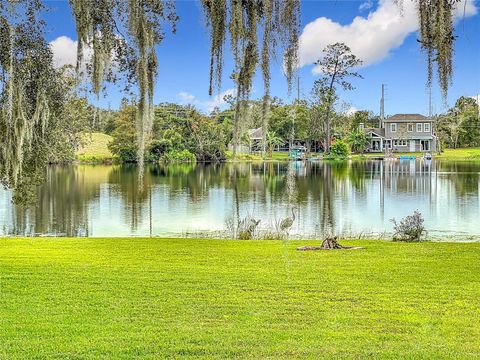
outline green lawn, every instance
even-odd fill
[[[257,154],[237,153],[236,156],[236,160],[234,161],[263,161],[261,154]],[[272,157],[270,158],[267,152],[267,157],[265,160],[269,161],[274,160],[288,160],[289,158],[289,153],[287,152],[276,152],[276,151],[272,153]],[[226,153],[228,161],[233,161],[232,156],[233,156],[231,151],[227,151]]]
[[[441,154],[433,153],[434,158],[438,159],[449,160],[469,161],[474,160],[480,160],[480,148],[462,148],[460,149],[445,149]],[[365,159],[367,158],[383,156],[383,153],[366,153],[362,155],[358,154],[353,154],[352,157],[354,159]],[[405,153],[394,153],[395,156],[407,155],[419,157],[423,157],[423,153]]]
[[[99,162],[112,161],[113,155],[108,148],[108,144],[113,138],[109,135],[101,133],[89,133],[84,135],[85,145],[76,152],[77,159],[83,162]]]
[[[295,248],[310,241],[254,241],[167,239],[3,239],[0,244],[0,358],[170,358],[191,357],[222,358],[241,357],[274,359],[287,357],[336,358],[480,358],[480,243],[399,243],[375,241],[357,241],[345,243],[363,246],[363,251],[298,252]]]
[[[442,159],[461,160],[480,160],[480,148],[463,148],[461,149],[445,149],[445,151],[439,156],[438,157]]]

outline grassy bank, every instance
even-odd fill
[[[445,149],[441,154],[433,153],[435,159],[440,159],[446,160],[469,161],[473,161],[480,160],[480,148],[462,148],[460,149]],[[365,154],[353,154],[351,159],[368,159],[374,157],[382,157],[384,153],[367,153]],[[415,152],[410,153],[394,153],[395,156],[410,155],[408,156],[422,157],[424,153]]]
[[[446,149],[441,153],[443,154],[436,156],[441,159],[452,160],[480,160],[480,148],[464,148],[460,149]]]
[[[365,248],[357,251],[299,252],[294,249],[308,242],[153,239],[0,239],[0,358],[40,358],[73,357],[79,358],[190,357],[224,358],[236,356],[255,358],[309,357],[468,358],[480,357],[480,244],[430,243],[411,244],[373,241],[348,242]]]
[[[114,158],[107,145],[112,140],[111,136],[100,133],[93,133],[85,135],[86,141],[85,146],[77,151],[77,159],[82,162],[87,163],[99,163],[112,162]],[[440,154],[434,154],[435,159],[466,161],[480,161],[480,148],[469,148],[465,149],[446,149]],[[261,155],[257,154],[252,154],[238,153],[235,162],[256,161],[263,161]],[[270,161],[277,161],[288,160],[289,156],[288,152],[273,152],[272,157],[265,160]],[[382,153],[368,153],[364,154],[352,154],[351,158],[355,160],[368,159],[374,157],[384,156]],[[395,153],[396,156],[406,155],[422,157],[423,153]],[[231,152],[227,150],[227,161],[233,161]]]
[[[113,155],[108,148],[108,144],[113,138],[109,135],[101,133],[90,133],[84,135],[85,145],[79,149],[76,154],[78,160],[82,162],[100,163],[105,162],[111,162],[113,159]]]
[[[264,160],[261,155],[262,154],[257,154],[238,153],[237,152],[235,161],[237,162],[248,161],[264,161]],[[289,153],[287,152],[273,152],[271,157],[267,154],[265,161],[271,161],[288,160],[289,158]],[[226,153],[227,161],[233,161],[233,156],[231,151],[227,151]]]

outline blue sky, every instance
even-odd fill
[[[426,78],[426,61],[417,44],[417,22],[411,0],[405,0],[403,16],[390,1],[302,1],[302,33],[300,45],[300,60],[302,66],[299,71],[301,82],[300,89],[302,96],[309,96],[313,82],[318,77],[312,64],[326,45],[335,42],[346,42],[358,57],[364,60],[364,65],[359,71],[364,79],[354,80],[355,90],[340,94],[346,108],[378,112],[381,84],[386,83],[386,114],[392,114],[400,112],[428,114],[428,92],[425,86]],[[159,60],[159,74],[155,91],[155,103],[166,102],[192,103],[205,113],[215,105],[223,106],[223,94],[233,91],[233,83],[228,79],[233,66],[230,56],[225,61],[223,83],[221,93],[212,97],[208,97],[209,45],[208,33],[203,24],[201,9],[197,1],[177,1],[177,12],[180,17],[175,35],[168,32],[165,40],[157,49]],[[457,20],[457,39],[455,51],[453,83],[449,92],[448,105],[452,105],[459,96],[477,96],[480,92],[480,17],[477,10],[479,6],[478,1],[467,0],[467,10],[464,17],[462,8]],[[75,62],[76,38],[73,18],[67,1],[48,1],[50,11],[44,14],[48,26],[47,39],[52,44],[58,64]],[[272,94],[291,102],[287,92],[287,84],[282,73],[281,60],[272,63]],[[109,86],[108,91],[98,102],[101,106],[117,108],[123,95],[119,87]],[[446,110],[435,82],[433,92],[433,108],[436,113]],[[260,98],[263,92],[261,77],[256,76],[252,98]]]

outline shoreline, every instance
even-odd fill
[[[202,236],[202,234],[187,236],[152,235],[152,236],[145,235],[131,236],[88,236],[83,237],[79,236],[64,236],[35,234],[35,236],[13,235],[0,235],[0,240],[10,239],[17,240],[51,240],[55,239],[59,241],[66,240],[87,240],[91,239],[120,240],[136,240],[140,239],[147,240],[163,240],[186,241],[198,240],[205,241],[240,242],[280,242],[284,243],[303,242],[322,242],[324,239],[316,238],[301,237],[288,239],[265,239],[259,238],[244,240],[236,239],[225,237],[214,237]],[[474,235],[469,238],[471,239],[454,240],[450,238],[428,238],[424,240],[411,242],[403,241],[397,241],[390,238],[377,238],[373,237],[355,238],[339,238],[338,242],[368,242],[418,244],[420,243],[447,244],[473,244],[480,243],[480,235]]]

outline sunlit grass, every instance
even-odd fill
[[[460,149],[445,149],[443,153],[439,156],[438,157],[442,159],[463,160],[480,160],[480,148],[462,148]]]
[[[304,357],[317,358],[476,358],[480,357],[480,243],[397,243],[377,241],[352,241],[345,244],[364,246],[362,251],[298,252],[295,247],[313,243],[308,241],[252,241],[173,239],[38,239],[0,239],[0,358],[175,358],[186,357],[229,358],[233,357],[266,358]]]
[[[113,138],[109,135],[101,133],[89,133],[84,135],[85,145],[76,152],[77,159],[83,162],[100,162],[105,161],[112,160],[113,155],[108,148],[108,144]]]
[[[237,153],[236,157],[236,161],[260,161],[267,160],[265,161],[274,160],[288,160],[289,158],[289,152],[287,151],[273,151],[271,158],[268,152],[267,153],[265,159],[262,158],[261,154],[257,153],[253,154],[239,153]],[[226,155],[228,160],[232,160],[233,155],[231,151],[227,151]],[[317,157],[318,155],[317,153],[313,153],[311,154],[313,157]]]
[[[432,153],[434,158],[438,159],[451,160],[480,160],[480,148],[462,148],[460,149],[444,149],[441,154],[437,154],[436,152]],[[366,159],[374,157],[382,157],[385,155],[382,153],[367,153],[363,154],[353,154],[351,159]],[[414,156],[418,158],[423,156],[425,154],[418,152],[396,152],[392,154],[398,157],[403,155]]]

